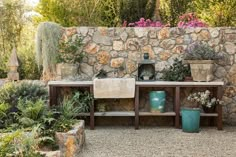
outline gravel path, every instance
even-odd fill
[[[184,133],[181,129],[169,128],[145,127],[140,128],[140,130],[136,130],[132,127],[96,127],[96,130],[92,130],[86,129],[86,144],[81,155],[83,157],[236,157],[236,127],[225,127],[223,131],[219,131],[214,128],[203,128],[200,133]]]

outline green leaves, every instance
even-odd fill
[[[0,103],[0,123],[2,123],[4,118],[8,117],[7,116],[7,113],[10,107],[8,104],[4,103]]]
[[[191,74],[190,69],[188,65],[185,65],[181,62],[183,61],[176,58],[174,61],[173,65],[172,65],[167,69],[164,70],[163,74],[162,79],[166,81],[182,81],[184,80],[186,76],[191,76]]]
[[[59,50],[60,50],[57,56],[57,59],[56,59],[58,63],[70,63],[75,64],[81,62],[84,56],[83,52],[81,52],[82,48],[81,50],[82,43],[82,39],[77,37],[76,39],[72,40],[72,38],[69,38],[68,41],[62,42],[59,45]]]
[[[212,0],[208,1],[204,0],[195,0],[194,3],[194,7],[199,17],[213,27],[232,26],[236,26],[236,14],[235,10],[236,6],[236,1],[234,0]]]
[[[37,99],[47,100],[48,96],[48,93],[46,87],[44,87],[44,85],[37,83],[27,82],[23,82],[19,83],[9,82],[11,83],[4,84],[4,85],[0,90],[0,99],[2,102],[7,103],[11,106],[16,106],[18,103],[18,98],[25,100],[33,101],[33,102],[37,101]]]

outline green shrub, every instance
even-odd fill
[[[183,61],[176,58],[174,61],[173,65],[172,65],[167,69],[164,70],[163,74],[162,79],[166,81],[182,81],[184,80],[186,76],[191,76],[190,68],[189,65],[184,64],[181,62]]]
[[[47,114],[47,112],[49,112],[48,108],[45,103],[46,102],[41,99],[39,99],[35,102],[27,100],[25,101],[24,102],[21,98],[18,102],[17,109],[20,111],[17,113],[17,117],[19,124],[24,127],[31,127],[37,124],[44,122],[44,119]]]
[[[141,18],[150,19],[154,16],[153,15],[155,9],[155,5],[154,5],[156,0],[121,0],[120,12],[120,16],[122,20],[126,20],[129,23],[137,21]]]
[[[38,137],[37,128],[35,128],[30,132],[26,133],[22,130],[18,130],[8,134],[1,136],[0,137],[0,156],[3,157],[9,156],[20,157],[40,157],[44,156],[42,155],[38,152],[38,146],[41,139],[41,138]]]
[[[214,27],[223,27],[221,26],[227,27],[232,26],[236,26],[236,14],[235,10],[236,6],[236,1],[234,0],[216,0],[212,1],[200,0],[194,0],[193,5],[194,3],[194,8],[199,18],[203,20],[209,24],[209,26]]]
[[[189,11],[192,12],[192,1],[190,0],[160,0],[160,5],[159,9],[162,22],[164,23],[168,23],[171,25],[169,26],[176,27],[177,25],[177,24],[179,17],[180,16],[185,13]]]
[[[10,108],[8,104],[4,103],[0,103],[0,128],[2,128],[6,125],[4,124],[7,117],[7,115],[9,108]]]
[[[38,83],[29,82],[25,82],[23,81],[19,83],[12,82],[4,84],[4,86],[0,88],[0,99],[2,102],[7,103],[13,107],[17,106],[19,98],[20,98],[25,101],[28,100],[35,102],[39,99],[46,100],[48,99],[48,94],[47,90],[45,86]]]
[[[39,68],[36,62],[34,48],[33,44],[35,43],[33,41],[28,40],[29,43],[30,41],[29,45],[25,45],[20,47],[18,55],[19,61],[20,66],[19,66],[18,70],[20,77],[20,79],[26,79],[35,80],[39,80],[42,72],[42,68]]]
[[[59,50],[60,50],[58,54],[57,53],[56,62],[59,63],[70,63],[75,64],[81,62],[84,56],[84,52],[83,54],[81,47],[82,47],[82,39],[78,37],[77,37],[73,41],[71,36],[67,41],[64,41],[59,44]]]
[[[6,63],[6,61],[5,60],[1,58],[0,61],[0,78],[6,78],[7,76]]]

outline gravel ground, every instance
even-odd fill
[[[184,133],[181,129],[169,128],[146,127],[142,127],[138,130],[136,130],[132,127],[96,127],[96,130],[92,130],[86,129],[86,143],[82,153],[80,157],[236,157],[236,126],[234,127],[225,127],[223,131],[218,131],[215,127],[207,128],[202,128],[200,133]]]

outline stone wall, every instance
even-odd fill
[[[85,57],[80,65],[80,79],[91,80],[94,75],[99,72],[99,70],[103,69],[108,72],[108,77],[137,77],[137,62],[141,60],[143,52],[148,52],[151,59],[155,60],[156,64],[155,68],[158,73],[157,79],[159,79],[164,68],[167,67],[173,63],[174,58],[181,58],[187,46],[195,41],[204,41],[214,48],[216,52],[225,55],[225,58],[219,61],[216,65],[215,72],[215,80],[221,80],[225,82],[224,101],[224,119],[225,123],[236,124],[236,28],[190,28],[188,29],[172,28],[108,28],[100,27],[96,28],[90,27],[77,27],[72,28],[66,28],[63,38],[79,36],[83,38]]]

